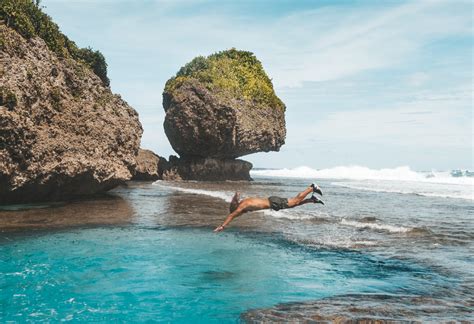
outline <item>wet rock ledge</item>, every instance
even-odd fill
[[[467,302],[451,302],[426,296],[404,296],[373,294],[350,294],[308,302],[280,304],[272,308],[251,310],[241,315],[241,320],[245,323],[300,323],[377,324],[418,323],[434,322],[439,323],[469,323],[473,320],[472,311],[472,303]]]

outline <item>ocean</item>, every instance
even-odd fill
[[[371,314],[377,318],[408,319],[437,322],[452,320],[474,321],[472,310],[474,303],[474,177],[454,172],[416,172],[407,167],[379,170],[362,167],[341,167],[322,170],[302,168],[277,170],[259,169],[252,171],[253,182],[132,182],[105,195],[91,199],[60,203],[5,206],[0,207],[0,318],[1,322],[48,321],[108,322],[112,321],[200,323],[248,321],[279,307],[277,313],[284,318],[288,303],[317,303],[322,300],[334,306],[349,297],[359,308],[374,309],[377,305],[385,307],[383,314]],[[277,195],[290,198],[314,182],[318,183],[323,190],[325,205],[309,204],[293,209],[247,213],[239,217],[220,233],[211,231],[227,217],[229,200],[237,190],[245,197]],[[390,311],[387,300],[403,302],[404,311]],[[407,297],[417,297],[417,303],[405,303]]]

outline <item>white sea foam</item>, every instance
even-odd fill
[[[230,203],[234,194],[235,193],[231,193],[223,191],[217,191],[205,190],[189,188],[181,188],[183,187],[164,185],[161,181],[157,181],[152,184],[156,185],[172,190],[193,194],[204,195],[224,200],[225,201]]]
[[[258,176],[311,179],[325,179],[348,180],[343,182],[333,182],[332,185],[342,186],[354,189],[382,192],[390,192],[408,194],[415,194],[432,197],[455,198],[474,200],[474,177],[455,177],[451,176],[450,172],[439,172],[435,171],[427,172],[415,172],[406,166],[389,169],[381,169],[377,170],[359,166],[339,167],[317,170],[305,166],[292,169],[268,170],[256,170],[251,172],[252,176]]]
[[[337,228],[325,228],[325,231],[315,236],[310,237],[306,236],[299,235],[294,233],[288,233],[287,238],[288,240],[293,241],[300,244],[319,247],[340,248],[347,248],[351,249],[355,248],[372,247],[378,245],[378,242],[373,240],[361,239],[360,238],[350,234],[341,235],[341,234]]]
[[[474,184],[474,177],[452,177],[449,172],[439,172],[435,171],[429,172],[417,172],[412,170],[407,166],[403,166],[395,168],[377,169],[372,169],[361,166],[340,166],[332,168],[316,170],[306,166],[303,166],[292,169],[262,170],[252,170],[250,175],[257,176],[282,177],[289,178],[302,178],[339,179],[366,180],[419,181],[434,183],[465,184]]]
[[[451,198],[471,200],[474,200],[474,192],[473,187],[466,185],[458,185],[440,184],[440,186],[435,186],[435,184],[427,184],[421,183],[417,185],[408,185],[400,183],[396,184],[392,183],[376,183],[369,181],[365,182],[331,182],[332,185],[344,187],[359,190],[363,190],[377,192],[382,192],[406,194],[414,194],[422,196],[430,197]]]
[[[385,224],[371,223],[355,221],[344,219],[342,219],[340,223],[343,225],[359,228],[366,228],[378,230],[387,231],[391,233],[404,233],[408,232],[412,230],[412,228],[400,226]]]

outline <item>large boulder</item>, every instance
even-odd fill
[[[75,60],[69,55],[57,55],[43,39],[37,36],[25,37],[13,29],[0,22],[0,203],[5,203],[63,199],[79,195],[87,195],[108,190],[131,178],[135,165],[135,158],[138,152],[142,130],[136,111],[117,95],[112,94],[107,85],[108,78],[103,80],[82,60]]]
[[[284,144],[286,133],[284,113],[286,107],[275,94],[271,81],[265,73],[261,64],[252,53],[232,49],[211,55],[206,58],[198,57],[180,69],[176,76],[167,82],[163,95],[163,104],[166,114],[164,124],[165,132],[174,150],[183,158],[204,158],[231,159],[257,152],[277,151]]]

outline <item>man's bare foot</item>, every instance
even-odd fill
[[[224,230],[225,227],[221,225],[222,226],[218,226],[218,227],[214,229],[214,232],[219,232],[223,230]]]

